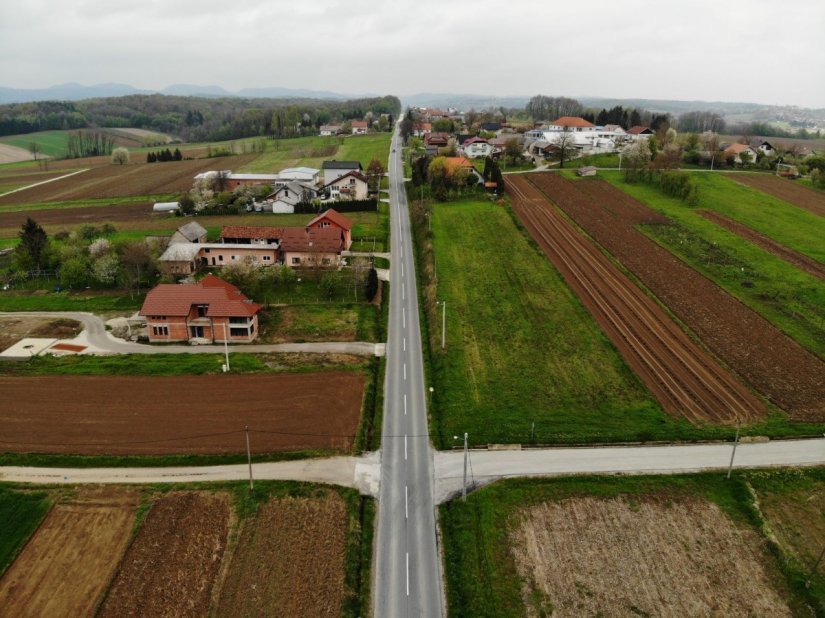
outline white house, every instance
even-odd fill
[[[545,142],[552,145],[559,143],[563,136],[571,138],[572,146],[579,150],[591,152],[604,151],[615,149],[617,136],[614,132],[603,127],[598,127],[581,117],[560,117],[545,127],[525,132],[525,138],[529,140]]]
[[[322,163],[323,175],[323,181],[326,186],[336,179],[350,172],[355,172],[362,173],[363,169],[359,161],[345,161],[329,160]]]
[[[331,200],[364,200],[368,198],[368,182],[366,177],[357,171],[351,171],[337,178],[323,187],[329,194]]]
[[[463,144],[461,148],[465,156],[469,158],[481,158],[489,156],[493,153],[494,148],[488,141],[481,138],[474,137],[466,140]]]
[[[354,135],[360,135],[367,134],[368,130],[368,121],[351,121],[352,133]]]
[[[268,200],[272,200],[276,203],[281,202],[293,206],[302,202],[309,202],[317,197],[317,192],[313,184],[290,181],[275,190],[265,198]]]
[[[322,125],[320,128],[320,136],[333,136],[337,135],[343,131],[341,125]]]
[[[634,140],[647,139],[655,133],[648,127],[642,126],[634,126],[627,130],[626,134],[630,138]]]
[[[756,151],[748,145],[744,144],[733,144],[725,149],[723,154],[726,158],[732,156],[733,156],[735,163],[739,164],[743,163],[742,154],[746,152],[747,163],[753,163],[756,159]]]

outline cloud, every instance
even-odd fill
[[[825,54],[821,53],[821,33],[825,20],[825,4],[812,0],[799,0],[791,6],[767,0],[702,0],[669,2],[596,0],[586,4],[539,1],[493,2],[488,0],[290,1],[145,0],[141,2],[79,0],[69,3],[32,0],[7,6],[0,27],[0,72],[7,87],[41,87],[73,80],[83,83],[120,82],[158,89],[173,83],[219,84],[229,89],[274,85],[342,91],[408,94],[421,91],[508,94],[601,95],[605,96],[750,101],[825,107],[825,80],[811,77],[825,74]]]

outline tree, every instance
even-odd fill
[[[569,160],[575,144],[575,133],[571,131],[566,127],[555,137],[554,144],[559,148],[560,162],[560,167],[563,168],[565,160]]]
[[[146,242],[140,241],[134,241],[122,245],[120,250],[121,260],[121,270],[120,272],[124,285],[130,289],[130,296],[132,293],[132,287],[135,293],[139,295],[142,279],[152,273],[155,268],[155,264],[150,246]]]
[[[518,163],[522,156],[522,148],[517,138],[510,138],[505,141],[504,152],[505,161],[509,160],[514,165]]]
[[[376,159],[372,159],[367,168],[368,185],[370,190],[378,192],[380,188],[380,183],[386,171],[380,161]]]
[[[378,292],[379,282],[378,275],[376,270],[373,266],[368,272],[368,274],[365,289],[365,295],[368,302],[372,302]]]
[[[29,151],[32,155],[34,160],[37,161],[37,155],[40,150],[39,144],[35,142],[31,142],[29,145]]]
[[[129,150],[123,147],[120,147],[115,149],[112,153],[111,158],[112,163],[121,165],[125,164],[129,162]]]
[[[26,270],[36,269],[41,270],[45,265],[47,255],[49,251],[49,239],[44,229],[31,218],[27,218],[18,235],[20,239],[20,243],[15,250],[15,254],[16,260],[19,266]]]
[[[115,282],[119,269],[120,264],[117,255],[113,253],[109,253],[96,258],[92,265],[92,272],[96,281],[104,285],[111,285]]]
[[[622,158],[624,169],[625,179],[630,182],[635,181],[646,168],[651,158],[651,152],[648,143],[649,140],[640,139],[633,142],[627,146],[622,151]]]

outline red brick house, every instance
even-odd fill
[[[166,342],[185,341],[203,343],[228,342],[245,343],[254,340],[258,332],[258,313],[262,306],[248,299],[234,286],[209,273],[200,282],[189,284],[160,284],[149,292],[139,313],[147,319],[149,340],[153,342]]]
[[[333,228],[339,230],[343,237],[343,250],[349,250],[352,243],[351,231],[352,227],[352,221],[340,213],[333,209],[328,209],[307,224],[307,229],[316,229]]]

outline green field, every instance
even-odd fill
[[[259,317],[260,325],[259,342],[274,341],[302,342],[307,341],[369,341],[376,342],[378,337],[378,308],[374,305],[363,303],[338,303],[336,304],[302,304],[290,306],[278,306],[265,309]]]
[[[43,290],[33,291],[0,291],[0,311],[73,311],[106,312],[125,312],[139,309],[142,304],[144,295],[136,295],[133,299],[129,295],[109,294],[101,294],[78,292],[56,292]],[[53,280],[48,284],[49,288],[60,284]]]
[[[344,160],[359,160],[365,170],[373,158],[378,159],[386,168],[388,159],[391,136],[390,132],[363,136],[335,137],[322,137],[318,136],[266,141],[266,151],[238,171],[250,172],[271,173],[289,167],[305,166],[320,169],[323,161],[331,159]]]
[[[625,183],[619,172],[603,172],[601,176],[623,191],[672,219],[678,226],[643,226],[642,231],[820,357],[825,356],[825,283],[738,236],[705,219],[682,201],[665,195],[655,186]],[[699,185],[699,207],[720,212],[817,259],[825,260],[825,248],[821,239],[825,237],[825,220],[751,189],[740,187],[732,179],[698,172],[695,176]]]
[[[435,348],[432,354],[434,393],[433,431],[436,445],[441,448],[453,446],[452,436],[468,432],[471,444],[600,442],[658,438],[691,431],[688,422],[667,417],[628,367],[546,258],[516,226],[508,208],[474,200],[436,205],[432,224],[438,277],[437,299],[447,301],[447,352],[440,353],[441,308],[428,315],[430,336]]]
[[[818,616],[825,610],[825,579],[821,571],[809,590],[804,585],[806,573],[812,565],[807,556],[804,564],[786,561],[785,552],[792,548],[776,544],[764,531],[764,523],[748,487],[749,478],[761,477],[761,483],[777,490],[783,484],[785,472],[740,473],[728,482],[722,474],[686,475],[667,477],[577,477],[554,479],[523,479],[500,482],[470,494],[465,502],[454,500],[439,507],[444,550],[448,608],[450,616],[461,617],[548,615],[537,611],[535,606],[552,605],[554,599],[546,599],[535,589],[531,595],[533,613],[528,615],[522,595],[523,581],[518,573],[510,536],[525,509],[538,504],[587,497],[600,499],[621,498],[634,510],[637,504],[652,495],[666,505],[681,498],[697,499],[713,503],[737,526],[763,537],[770,550],[762,554],[769,579],[796,615],[813,615],[809,607],[816,607]],[[588,581],[575,581],[580,594],[588,594]],[[591,574],[596,582],[602,567],[601,563],[593,562]],[[623,615],[650,615],[632,609]],[[666,561],[668,556],[654,554],[651,559]],[[680,553],[681,548],[673,546],[669,551]],[[822,478],[821,471],[814,471],[818,478]],[[611,544],[608,537],[602,543]],[[691,552],[690,546],[681,551]]]
[[[48,510],[51,502],[47,493],[40,491],[16,491],[0,486],[0,544],[0,576],[2,574],[34,531],[35,531]]]
[[[31,143],[36,143],[41,154],[56,158],[60,158],[65,156],[67,152],[67,139],[70,132],[59,130],[52,130],[14,136],[0,137],[0,143],[11,145],[28,150]]]

